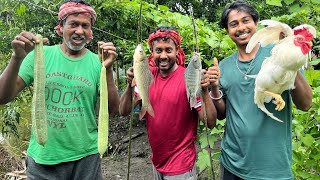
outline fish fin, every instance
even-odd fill
[[[137,85],[136,83],[136,79],[134,77],[131,84],[131,87],[133,87]]]
[[[154,117],[154,111],[150,103],[148,107],[147,105],[147,111],[149,114],[150,115],[153,117]]]
[[[145,107],[142,107],[139,113],[139,120],[142,120],[145,115],[147,111]]]
[[[189,103],[190,101],[190,94],[189,90],[185,91],[187,92],[187,97]]]
[[[199,86],[197,92],[196,93],[196,97],[202,97],[202,90],[201,86]]]

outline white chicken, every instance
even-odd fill
[[[266,27],[256,32],[250,40],[246,48],[246,52],[250,53],[255,46],[259,43],[263,47],[269,44],[275,44],[271,52],[271,56],[266,58],[261,67],[261,69],[258,74],[255,81],[255,88],[254,101],[260,109],[273,119],[282,122],[279,118],[275,117],[272,113],[267,110],[264,104],[269,102],[274,98],[273,102],[276,106],[275,110],[280,111],[284,108],[285,104],[281,96],[281,95],[285,90],[294,89],[294,83],[297,71],[307,63],[308,55],[311,52],[312,44],[311,40],[316,36],[316,29],[310,25],[304,24],[292,29],[286,24],[272,20],[263,20],[258,22]]]

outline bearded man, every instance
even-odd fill
[[[99,98],[100,74],[102,65],[106,67],[106,76],[108,91],[109,112],[111,116],[118,113],[119,101],[119,96],[112,75],[112,66],[117,56],[115,46],[110,42],[98,42],[98,55],[85,48],[86,44],[93,38],[92,31],[92,27],[96,19],[96,13],[90,5],[83,1],[77,1],[73,0],[64,2],[60,7],[58,16],[59,20],[55,29],[58,34],[63,37],[63,43],[52,46],[44,46],[45,76],[45,102],[47,117],[48,139],[44,146],[38,144],[32,131],[30,142],[27,152],[26,164],[27,166],[27,178],[31,180],[47,179],[54,180],[98,180],[102,179],[101,166],[101,161],[97,146],[97,127],[95,109],[98,96]],[[34,46],[38,41],[33,33],[27,32],[21,32],[11,43],[13,51],[9,64],[0,77],[0,105],[10,101],[26,87],[32,84],[34,80]],[[104,57],[102,64],[97,56]],[[104,56],[100,56],[103,51]]]

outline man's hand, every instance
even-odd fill
[[[208,74],[211,86],[213,89],[216,88],[220,87],[219,86],[220,73],[220,69],[219,67],[217,58],[214,57],[213,62],[214,60],[214,66],[208,68],[207,74]]]
[[[15,37],[11,43],[11,45],[13,49],[13,53],[12,55],[15,60],[19,60],[19,61],[23,60],[26,55],[31,51],[34,49],[34,45],[38,43],[40,43],[39,42],[34,34],[30,32],[21,32],[20,34]],[[48,38],[44,38],[43,41],[45,44],[48,40]]]
[[[133,82],[134,76],[133,67],[130,67],[127,71],[127,80],[128,84],[132,85],[132,80]]]
[[[210,82],[209,77],[206,70],[204,69],[202,69],[201,74],[201,86],[203,91],[207,91],[208,89],[209,84],[210,86]]]
[[[101,55],[102,51],[104,53],[103,56],[104,59],[102,60],[105,67],[107,69],[111,68],[116,59],[117,55],[116,51],[116,47],[114,46],[112,42],[107,42],[99,41],[98,44],[98,51],[99,59],[103,58],[102,57]]]

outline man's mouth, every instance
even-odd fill
[[[236,37],[241,39],[245,39],[250,35],[250,31],[247,30],[242,32],[237,32],[235,36]]]
[[[85,39],[86,38],[82,37],[78,36],[79,37],[73,37],[71,38],[74,43],[77,44],[83,44],[83,43]]]
[[[162,66],[167,66],[168,65],[168,61],[159,61],[159,65]]]

